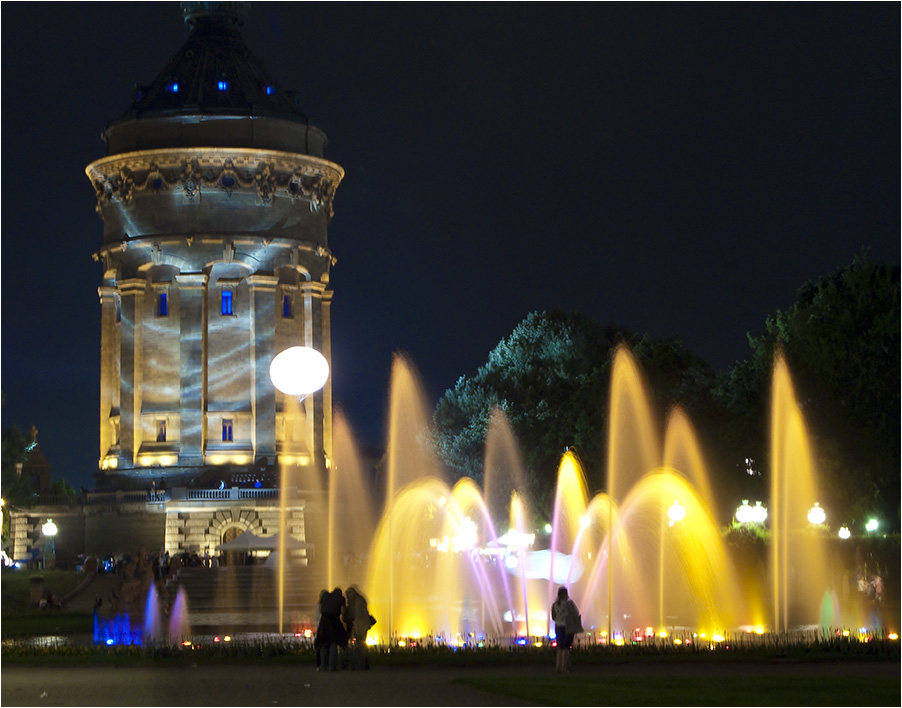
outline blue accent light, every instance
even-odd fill
[[[173,93],[178,93],[179,89],[179,85],[178,82],[172,82],[169,87],[170,91]]]
[[[217,86],[219,91],[226,91],[228,88],[228,82],[224,80],[219,80]]]
[[[273,86],[268,85],[265,89],[266,95],[271,95],[275,93],[275,90]]]

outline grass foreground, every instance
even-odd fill
[[[758,676],[744,676],[738,681],[735,675],[681,676],[660,676],[651,671],[640,677],[555,676],[511,677],[486,677],[458,679],[462,683],[487,692],[544,705],[573,706],[596,705],[643,706],[748,706],[820,706],[841,705],[894,706],[900,704],[900,682],[898,676],[842,676],[806,675],[804,667],[799,667],[799,675],[776,678],[766,673]]]

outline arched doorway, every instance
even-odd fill
[[[230,566],[243,565],[245,553],[240,551],[221,551],[220,565],[225,566]],[[221,543],[225,544],[233,540],[243,533],[244,529],[237,526],[230,526],[223,532],[222,536]]]

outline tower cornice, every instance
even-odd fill
[[[305,199],[313,212],[325,208],[329,219],[333,214],[333,198],[345,172],[338,164],[314,156],[284,151],[257,149],[197,147],[191,148],[141,150],[108,156],[89,164],[85,171],[95,190],[98,214],[102,214],[104,206],[114,201],[126,206],[140,193],[182,192],[187,200],[192,200],[203,192],[225,193],[228,197],[237,192],[253,193],[261,204],[270,204],[275,196],[280,195],[292,200]]]

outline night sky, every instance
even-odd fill
[[[329,137],[326,157],[345,168],[328,237],[339,264],[333,269],[333,392],[362,443],[381,443],[393,351],[407,352],[424,378],[430,408],[460,376],[474,374],[492,348],[530,312],[558,307],[583,311],[604,325],[616,324],[656,337],[679,336],[688,348],[721,370],[748,354],[746,332],[760,333],[767,315],[790,306],[800,285],[848,264],[865,247],[878,262],[900,263],[900,7],[899,3],[617,4],[254,3],[242,36],[282,87],[299,90],[302,108]],[[102,227],[84,167],[105,155],[99,132],[128,109],[136,83],[151,83],[188,36],[177,3],[2,3],[2,426],[36,427],[55,476],[89,488],[97,465],[101,268],[90,256],[102,243]]]

